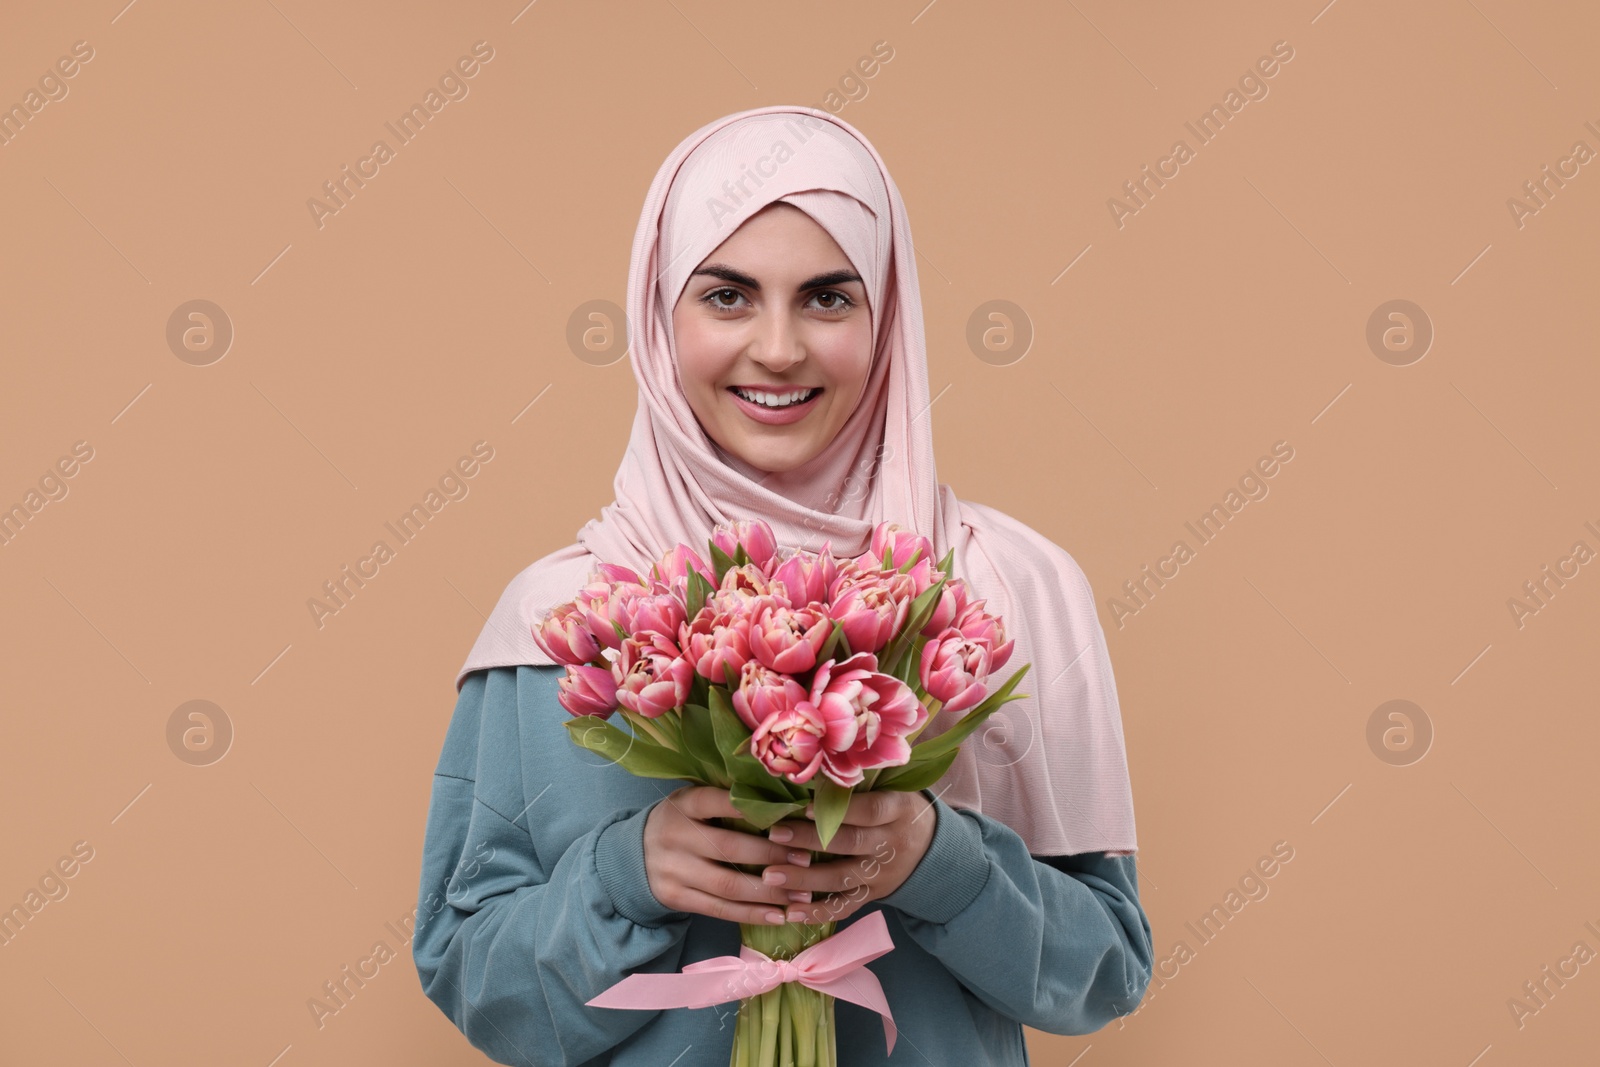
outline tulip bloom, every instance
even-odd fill
[[[992,666],[988,644],[969,639],[952,626],[923,646],[919,667],[919,678],[926,693],[941,701],[941,711],[958,712],[979,704],[987,694],[986,680]]]
[[[907,575],[884,572],[865,571],[842,579],[828,613],[841,624],[851,652],[877,652],[883,649],[906,622],[914,595],[911,578]]]
[[[791,605],[807,605],[813,603],[829,603],[832,598],[832,590],[839,573],[838,563],[831,554],[829,543],[825,543],[817,555],[795,554],[778,564],[772,571],[774,585],[780,587]]]
[[[758,568],[765,568],[776,551],[776,538],[769,524],[763,520],[738,520],[726,526],[718,525],[710,540],[732,559],[737,547],[742,545],[751,564]]]
[[[791,674],[803,673],[816,665],[817,657],[832,631],[832,620],[821,606],[797,608],[786,607],[769,598],[757,607],[749,631],[750,648],[753,655],[769,668]]]
[[[809,781],[821,765],[824,758],[822,743],[827,728],[817,710],[808,702],[799,701],[785,710],[775,711],[757,726],[751,737],[751,753],[775,776],[781,775],[798,784]]]
[[[587,624],[585,612],[570,602],[558,607],[532,629],[532,636],[535,642],[555,663],[568,666],[588,663],[599,657],[600,645]]]
[[[583,665],[567,666],[566,672],[558,681],[558,703],[573,715],[590,715],[606,719],[617,709],[616,682],[610,668]]]
[[[739,687],[731,694],[731,702],[736,713],[744,724],[753,731],[771,716],[807,699],[809,694],[801,684],[782,672],[771,669],[756,659],[749,659],[741,670]]]
[[[718,684],[726,684],[724,667],[731,668],[737,676],[751,656],[748,618],[738,610],[721,610],[719,605],[709,600],[694,620],[680,628],[681,645],[695,672],[708,681]]]
[[[862,651],[841,662],[827,661],[815,672],[811,701],[828,729],[824,739],[823,772],[837,784],[850,788],[862,782],[866,770],[905,763],[910,758],[910,746],[904,736],[923,726],[929,714],[913,690],[895,677],[878,672],[875,654]]]
[[[669,639],[656,633],[631,637],[622,643],[621,654],[612,667],[617,682],[616,697],[621,706],[648,718],[656,718],[683,705],[690,694],[693,669]]]

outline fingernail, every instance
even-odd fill
[[[786,920],[782,911],[772,910],[767,913],[766,917],[768,922],[772,924],[783,924]]]
[[[804,812],[805,817],[812,820],[815,816],[814,809],[814,804],[808,804]]]
[[[784,843],[790,841],[793,837],[793,830],[787,826],[776,825],[768,830],[769,840],[779,843]]]
[[[809,852],[796,850],[789,853],[788,857],[791,863],[798,866],[807,867],[811,866],[812,858]]]
[[[812,891],[789,891],[788,895],[791,901],[798,902],[808,903],[812,902]]]
[[[790,909],[788,913],[788,921],[793,922],[803,922],[806,917],[806,912],[800,909]]]
[[[762,873],[763,880],[766,884],[775,885],[780,885],[786,883],[786,874],[779,870],[768,868]]]

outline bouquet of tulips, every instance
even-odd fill
[[[682,543],[652,564],[647,577],[621,565],[603,564],[573,600],[554,608],[533,629],[535,641],[566,672],[558,687],[572,741],[637,775],[725,787],[743,817],[727,824],[756,833],[810,806],[824,848],[840,826],[853,790],[918,790],[933,785],[952,764],[962,741],[1013,694],[1027,664],[991,694],[987,677],[1006,663],[1014,646],[1002,626],[949,570],[951,554],[935,565],[929,540],[887,521],[875,527],[867,554],[837,560],[829,550],[780,552],[767,522],[748,519],[716,528],[708,543],[710,564]],[[872,986],[892,1051],[893,1024],[871,971],[844,966],[854,980],[841,983],[839,960],[822,952],[835,930],[831,922],[764,926],[741,923],[741,955],[692,964],[679,975],[632,975],[592,1002],[618,1007],[706,1006],[739,998],[732,1062],[735,1067],[835,1065],[834,996],[869,1003],[849,991]],[[673,1000],[659,983],[710,970],[724,976],[721,985]],[[912,743],[940,712],[966,714],[936,737]],[[877,913],[878,948],[855,957],[855,966],[893,947]],[[754,959],[767,965],[764,974],[744,967]],[[650,994],[611,997],[625,987]]]

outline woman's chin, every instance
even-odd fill
[[[812,457],[812,453],[804,447],[808,442],[795,442],[803,447],[796,449],[794,444],[774,442],[743,442],[741,447],[732,450],[734,455],[749,466],[768,474],[782,474],[802,466]]]

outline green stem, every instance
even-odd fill
[[[795,1027],[797,1043],[797,1067],[817,1067],[818,1055],[816,1038],[820,1009],[824,1001],[823,996],[796,984],[792,992],[795,1005]]]
[[[741,1001],[740,1016],[746,1023],[746,1027],[743,1044],[748,1067],[759,1067],[759,1029],[760,1017],[756,1009],[756,1002],[754,998],[747,998]]]
[[[759,1064],[763,1067],[773,1067],[776,1061],[776,1044],[779,1033],[779,989],[775,988],[760,995],[761,1015],[761,1035]]]
[[[778,1067],[796,1067],[795,1063],[792,1009],[792,999],[788,994],[789,988],[798,983],[784,983],[772,992],[778,995],[779,1003]]]
[[[619,714],[634,730],[660,746],[674,750],[678,747],[673,745],[659,726],[653,723],[648,717],[623,709],[619,709]]]
[[[736,1019],[730,1067],[750,1067],[746,1053],[744,1036],[747,1029],[747,1021],[741,1005],[736,1014]]]

